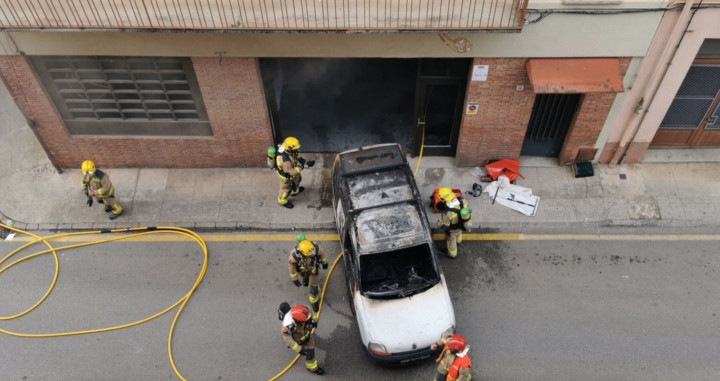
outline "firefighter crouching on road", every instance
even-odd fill
[[[297,305],[291,308],[288,303],[284,302],[280,304],[278,311],[280,320],[282,320],[282,331],[283,339],[289,348],[298,353],[305,356],[305,364],[308,371],[322,376],[325,372],[323,368],[319,367],[317,360],[315,358],[315,341],[314,334],[317,323],[310,310],[305,306],[301,305]]]
[[[298,139],[293,137],[288,137],[282,143],[275,154],[274,163],[275,170],[282,181],[280,187],[278,198],[278,204],[288,208],[293,208],[293,204],[289,200],[289,196],[295,196],[305,189],[300,184],[302,179],[301,172],[306,166],[311,167],[315,164],[314,160],[307,161],[301,157],[298,151],[300,148],[300,143]]]
[[[436,361],[438,365],[437,371],[433,381],[471,381],[472,363],[468,355],[470,347],[464,337],[460,335],[450,335],[441,339],[430,347],[434,350],[441,346],[445,346]]]
[[[96,167],[94,162],[86,159],[81,166],[81,170],[83,174],[82,188],[84,193],[87,197],[87,206],[92,206],[94,197],[98,203],[105,204],[105,212],[112,212],[109,217],[112,221],[123,213],[123,208],[116,200],[114,196],[114,188],[108,175]]]
[[[442,217],[437,224],[437,228],[444,228],[446,236],[446,245],[447,253],[450,257],[455,258],[458,252],[457,245],[462,242],[462,232],[464,230],[469,232],[471,227],[471,212],[468,206],[468,202],[461,197],[457,197],[451,188],[442,188],[438,190],[438,196],[443,201],[437,204],[442,213]]]
[[[319,286],[320,282],[319,267],[321,264],[324,270],[328,268],[328,261],[324,251],[317,243],[302,239],[290,253],[288,261],[288,267],[291,279],[296,287],[301,287],[300,277],[302,277],[302,285],[307,287],[309,283],[310,288],[308,297],[314,312],[318,313],[320,297]]]

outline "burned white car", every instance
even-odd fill
[[[396,144],[382,144],[346,151],[337,155],[333,169],[333,205],[342,248],[351,306],[357,319],[362,342],[371,358],[383,363],[391,364],[406,363],[431,357],[435,353],[429,348],[442,336],[453,333],[455,328],[455,317],[446,282],[435,253],[428,221],[415,180],[400,146]]]

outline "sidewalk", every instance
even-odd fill
[[[90,158],[111,176],[119,200],[125,209],[124,215],[112,222],[100,204],[88,209],[79,186],[81,179],[80,167],[64,169],[62,175],[56,172],[4,87],[0,86],[0,220],[25,230],[42,230],[99,229],[120,227],[170,225],[202,230],[265,229],[292,230],[334,229],[330,175],[332,155],[313,155],[319,163],[303,172],[304,192],[293,200],[296,208],[289,210],[278,206],[276,200],[280,180],[271,170],[262,168],[178,169],[119,169],[102,167],[102,158]],[[558,166],[555,159],[521,158],[521,171],[527,180],[518,180],[518,184],[529,188],[541,199],[536,216],[529,217],[492,202],[486,193],[477,198],[465,194],[473,211],[473,224],[482,228],[511,228],[560,226],[720,226],[720,170],[718,150],[662,150],[652,152],[643,164],[616,167],[596,166],[594,177],[574,178],[569,167]],[[428,200],[435,188],[449,186],[468,191],[480,179],[473,175],[473,168],[456,168],[452,158],[425,157],[415,178],[424,199]],[[437,217],[428,206],[428,216],[433,224]],[[415,170],[417,158],[410,158],[411,169]]]

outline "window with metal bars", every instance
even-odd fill
[[[186,58],[146,57],[109,57],[39,56],[32,59],[33,64],[61,115],[70,133],[74,135],[147,135],[202,136],[213,135],[211,130],[190,60]]]

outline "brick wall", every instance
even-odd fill
[[[573,124],[571,125],[559,156],[559,160],[560,164],[571,164],[576,161],[579,149],[594,149],[598,137],[604,126],[617,94],[615,93],[589,93],[584,95],[580,109]],[[631,59],[632,58],[620,58],[620,65],[621,77],[624,77]]]
[[[273,145],[272,136],[257,59],[249,58],[193,58],[192,61],[214,136],[210,137],[143,137],[109,136],[78,137],[69,135],[60,116],[44,90],[27,59],[21,56],[0,56],[0,72],[10,92],[19,102],[28,116],[36,120],[38,134],[46,145],[54,163],[61,167],[70,168],[78,167],[83,160],[94,159],[101,167],[161,167],[189,168],[196,167],[252,167],[265,165],[266,147]]]
[[[519,159],[535,97],[526,70],[527,58],[507,59],[494,59],[476,58],[472,65],[489,65],[488,81],[469,81],[465,106],[470,102],[479,102],[479,107],[477,115],[466,115],[464,111],[458,145],[456,161],[457,166],[469,166],[482,165],[490,158],[506,158]],[[561,164],[569,164],[575,161],[579,151],[583,149],[593,149],[615,99],[616,93],[589,93],[584,96],[579,112],[569,130],[558,159]],[[621,58],[621,75],[627,70],[631,58]],[[517,85],[524,85],[524,90],[518,92]]]
[[[525,67],[526,59],[496,59],[476,58],[472,65],[489,65],[489,69],[487,81],[469,81],[455,163],[459,166],[484,165],[488,158],[519,158],[535,96],[531,89]],[[468,102],[479,102],[477,115],[466,115],[465,108]],[[517,91],[517,85],[525,86],[523,91]]]

